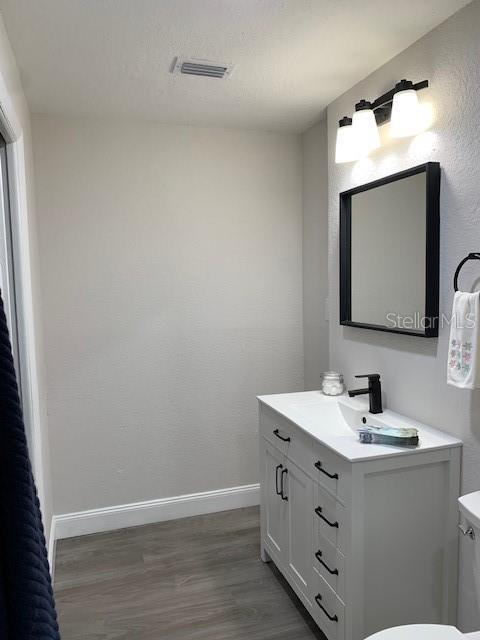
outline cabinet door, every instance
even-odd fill
[[[287,459],[287,471],[284,477],[284,493],[288,500],[288,527],[289,531],[288,542],[288,569],[292,578],[302,592],[310,601],[313,575],[314,552],[312,539],[313,529],[314,502],[313,493],[313,481],[299,468]]]
[[[288,538],[288,523],[287,519],[288,509],[288,501],[282,489],[282,482],[285,487],[286,475],[286,467],[285,456],[263,439],[264,455],[264,465],[262,482],[263,486],[263,509],[265,521],[264,526],[266,541],[279,560],[286,562],[286,550]]]

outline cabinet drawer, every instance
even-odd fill
[[[310,453],[311,457],[312,473],[312,477],[324,488],[344,504],[350,504],[351,488],[351,463],[342,458],[326,447],[313,440],[313,446]]]
[[[298,430],[294,425],[284,418],[268,408],[260,405],[260,433],[263,437],[277,448],[281,453],[285,454],[290,453],[293,444],[296,443],[296,433]]]
[[[325,538],[335,547],[346,554],[349,537],[347,512],[345,508],[332,496],[323,489],[316,483],[314,483],[314,517],[315,545],[319,537]]]
[[[335,593],[321,576],[317,576],[314,586],[312,609],[313,617],[321,629],[329,640],[344,640],[345,630],[345,607],[342,601],[337,597]]]
[[[343,602],[345,601],[345,556],[325,538],[321,535],[317,535],[315,540],[314,549],[314,571],[323,578],[336,593]]]

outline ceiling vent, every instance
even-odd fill
[[[215,78],[226,79],[232,72],[233,68],[233,64],[221,63],[208,60],[189,58],[182,58],[178,57],[174,61],[172,72],[176,74],[181,74],[192,75]]]

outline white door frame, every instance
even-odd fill
[[[22,373],[22,397],[27,439],[36,484],[41,504],[45,504],[46,486],[42,452],[43,452],[40,400],[33,294],[30,247],[27,186],[25,168],[25,133],[21,124],[21,120],[4,79],[3,74],[0,69],[0,130],[7,144],[7,157],[9,176],[9,188],[13,246],[16,270],[16,300],[18,316],[18,328],[20,351],[20,365]],[[48,537],[50,524],[45,522]]]

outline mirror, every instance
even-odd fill
[[[350,326],[427,337],[438,336],[439,211],[440,163],[430,162],[355,188],[340,194],[340,324]]]

